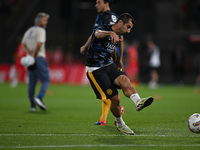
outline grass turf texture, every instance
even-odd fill
[[[136,135],[132,136],[126,136],[119,132],[114,125],[114,119],[111,112],[108,113],[107,126],[95,126],[94,124],[99,118],[101,114],[101,101],[96,99],[91,87],[87,86],[54,85],[50,85],[49,90],[45,96],[44,101],[48,109],[47,111],[41,111],[38,107],[37,112],[29,112],[29,102],[27,98],[27,85],[21,83],[17,88],[11,89],[8,84],[4,83],[0,85],[0,149],[71,149],[75,150],[80,149],[82,150],[87,149],[107,149],[111,150],[122,149],[135,149],[139,150],[143,149],[164,150],[170,149],[171,150],[179,149],[183,150],[188,149],[200,149],[200,134],[190,132],[187,126],[187,121],[190,115],[194,113],[200,113],[200,92],[192,86],[186,86],[182,87],[169,85],[158,88],[160,89],[152,90],[143,84],[136,88],[141,97],[145,97],[152,95],[155,99],[152,105],[146,108],[141,112],[136,112],[134,103],[120,92],[121,96],[121,104],[125,107],[125,111],[123,118],[127,125],[132,129],[133,129]],[[36,90],[38,93],[39,85]]]

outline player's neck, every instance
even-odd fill
[[[110,11],[110,8],[108,7],[106,7],[103,12]]]
[[[118,34],[118,30],[116,26],[116,24],[113,24],[111,28],[112,28],[113,32],[116,32],[114,33]]]

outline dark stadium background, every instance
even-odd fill
[[[160,81],[164,83],[169,83],[173,81],[172,72],[173,63],[171,56],[177,47],[183,50],[186,56],[185,67],[185,83],[189,83],[194,84],[198,73],[198,68],[200,65],[200,0],[116,0],[111,7],[112,11],[116,12],[118,15],[125,12],[132,14],[137,21],[131,34],[125,36],[126,41],[130,43],[134,40],[139,40],[141,44],[139,49],[140,71],[140,79],[145,82],[145,48],[145,41],[152,38],[161,49],[161,60],[162,64],[161,68]],[[47,29],[47,38],[46,47],[51,50],[54,47],[58,46],[62,47],[64,53],[71,52],[74,58],[75,59],[84,62],[85,56],[79,54],[79,48],[87,39],[91,33],[95,18],[96,17],[95,0],[0,0],[0,64],[9,64],[14,63],[13,56],[17,46],[27,28],[33,25],[33,21],[36,14],[41,11],[45,12],[51,15]]]

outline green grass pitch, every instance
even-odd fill
[[[105,149],[112,150],[121,149],[126,150],[130,149],[145,150],[161,150],[159,149],[168,150],[187,150],[195,150],[200,149],[200,133],[192,133],[187,126],[187,121],[190,115],[194,113],[200,113],[200,89],[193,86],[182,86],[184,87],[170,85],[162,86],[160,88],[152,90],[145,85],[141,85],[136,88],[141,97],[153,96],[155,99],[151,106],[146,108],[140,112],[136,112],[134,103],[123,95],[122,91],[120,91],[121,97],[121,105],[125,107],[125,111],[123,118],[127,125],[134,130],[135,134],[134,136],[127,136],[120,133],[114,125],[114,119],[111,112],[109,112],[106,126],[95,126],[94,124],[99,118],[101,114],[101,101],[96,99],[91,87],[87,86],[57,85],[51,84],[45,97],[44,101],[48,109],[47,111],[41,111],[38,107],[36,112],[29,112],[29,103],[27,93],[27,84],[19,84],[17,88],[10,88],[8,83],[2,83],[0,86],[0,149],[52,149],[93,150]],[[37,86],[36,93],[39,89],[39,86]]]

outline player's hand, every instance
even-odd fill
[[[111,32],[110,36],[111,38],[112,43],[115,44],[119,42],[120,41],[122,41],[118,38],[120,37],[114,32]]]
[[[85,54],[86,48],[87,47],[83,46],[80,48],[80,53],[83,54]]]
[[[30,55],[35,58],[35,54],[34,50],[30,51],[29,50],[29,55]]]

